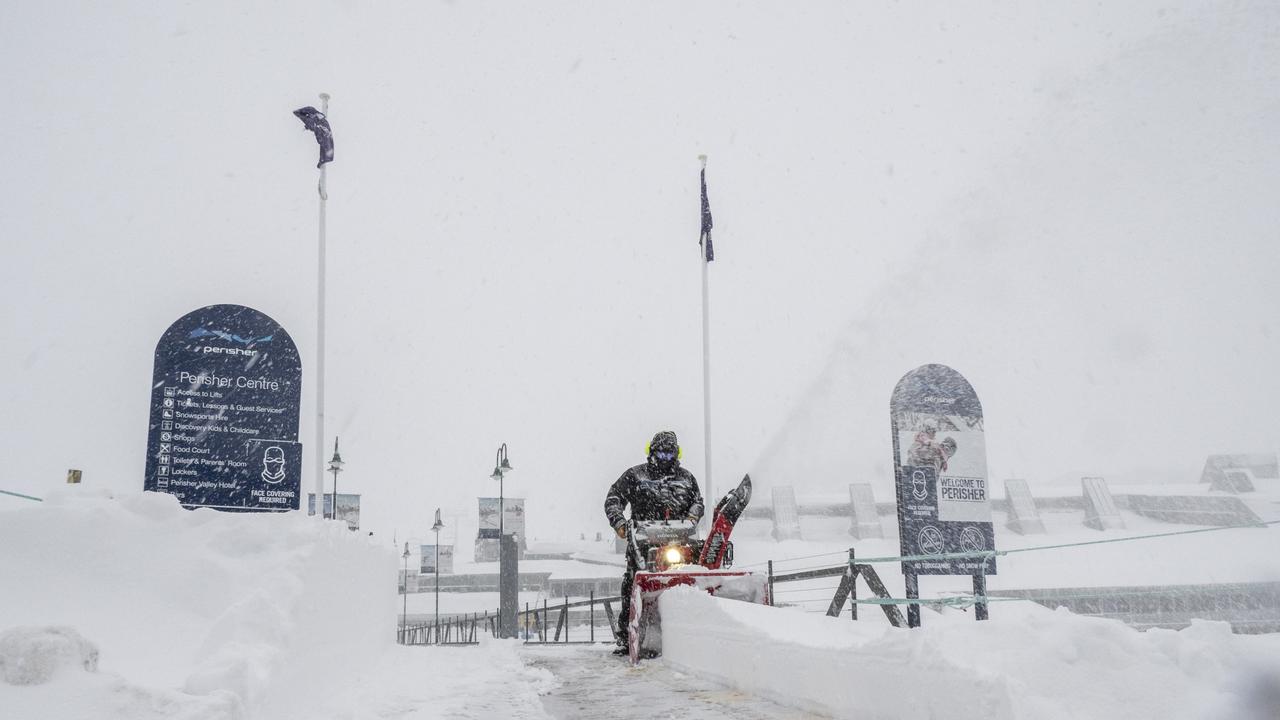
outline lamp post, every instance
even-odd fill
[[[408,570],[408,560],[410,556],[409,544],[406,540],[402,557],[404,565],[404,576],[402,614],[401,623],[401,644],[405,643],[406,639],[405,635],[407,623]]]
[[[440,572],[439,561],[439,532],[444,526],[441,517],[441,510],[437,508],[435,516],[435,522],[432,529],[435,533],[435,616],[434,622],[436,635],[436,642],[439,643],[439,627],[438,623],[439,613],[439,576]]]
[[[490,477],[499,481],[499,588],[500,592],[499,625],[499,636],[505,638],[515,632],[515,618],[518,595],[518,567],[508,568],[505,559],[506,538],[505,531],[505,503],[503,483],[505,475],[513,470],[507,456],[507,447],[504,442],[497,450],[494,471]],[[512,571],[513,577],[508,577],[508,570]]]
[[[501,539],[505,533],[504,526],[504,518],[505,512],[504,505],[503,482],[505,474],[511,472],[513,469],[508,460],[507,455],[507,445],[504,443],[498,448],[495,459],[495,469],[489,478],[498,480],[500,484],[500,505],[499,509],[500,537],[500,547],[501,545]]]
[[[338,473],[342,471],[344,464],[339,452],[338,445],[338,437],[335,435],[335,446],[334,453],[329,463],[328,469],[333,475],[333,489],[331,518],[337,519],[337,481]]]

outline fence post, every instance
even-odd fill
[[[918,576],[913,569],[904,574],[905,586],[905,592],[907,600],[918,600],[919,596]],[[909,628],[919,628],[921,623],[920,614],[920,606],[918,602],[908,604],[907,612],[907,624]]]
[[[775,605],[774,594],[774,577],[773,560],[768,560],[768,603],[771,607]]]
[[[565,629],[565,643],[569,643],[569,601],[567,595],[564,598]]]
[[[594,644],[594,588],[592,588],[589,594],[589,641]]]
[[[851,609],[851,620],[856,621],[858,617],[857,593],[856,588],[857,570],[855,560],[855,550],[852,546],[849,550],[848,566],[849,582],[849,598]]]
[[[973,575],[973,589],[976,600],[975,605],[975,620],[980,621],[988,620],[988,606],[986,600],[986,580],[985,573],[986,561],[984,561],[981,573]]]
[[[611,604],[607,599],[603,603],[606,616],[610,629],[611,634],[616,638],[619,630],[615,621],[615,616]]]

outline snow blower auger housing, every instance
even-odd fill
[[[621,619],[627,623],[628,653],[632,664],[637,664],[640,658],[656,656],[661,653],[661,626],[658,611],[658,597],[663,591],[676,586],[693,586],[717,596],[762,604],[769,604],[767,579],[749,572],[729,570],[733,556],[732,544],[729,540],[733,527],[750,500],[751,482],[748,476],[717,504],[707,540],[698,540],[696,524],[688,520],[635,522],[628,524],[628,548],[638,568],[634,578],[629,617]]]

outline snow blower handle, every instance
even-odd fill
[[[637,567],[643,567],[645,563],[644,555],[641,552],[636,536],[636,521],[628,519],[624,525],[629,550],[633,555]]]

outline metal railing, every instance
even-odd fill
[[[525,603],[525,610],[517,612],[518,635],[527,644],[589,644],[599,642],[614,642],[613,633],[618,624],[613,604],[622,601],[620,596],[596,597],[593,591],[586,600],[571,601],[568,597],[554,604],[544,598],[541,605]],[[447,616],[427,623],[402,623],[398,629],[397,642],[407,645],[470,645],[478,643],[478,633],[485,633],[499,638],[499,612],[486,612]],[[607,621],[609,632],[608,637],[596,640],[597,618]],[[577,632],[585,633],[585,639],[570,639],[571,628],[583,625]]]
[[[522,632],[525,644],[549,645],[554,644],[596,644],[596,604],[602,604],[603,613],[599,616],[606,620],[611,634],[600,642],[615,642],[613,634],[619,625],[611,603],[621,601],[621,595],[598,598],[591,592],[587,600],[571,601],[566,597],[554,606],[547,599],[543,599],[542,608],[526,603],[524,612],[517,612],[517,623]],[[586,619],[586,640],[570,640],[570,631],[575,614],[578,620]],[[550,617],[552,610],[557,614],[553,636]]]
[[[478,643],[477,633],[479,628],[489,624],[488,612],[447,616],[431,622],[411,624],[401,623],[397,633],[397,643],[407,645],[472,645]]]

